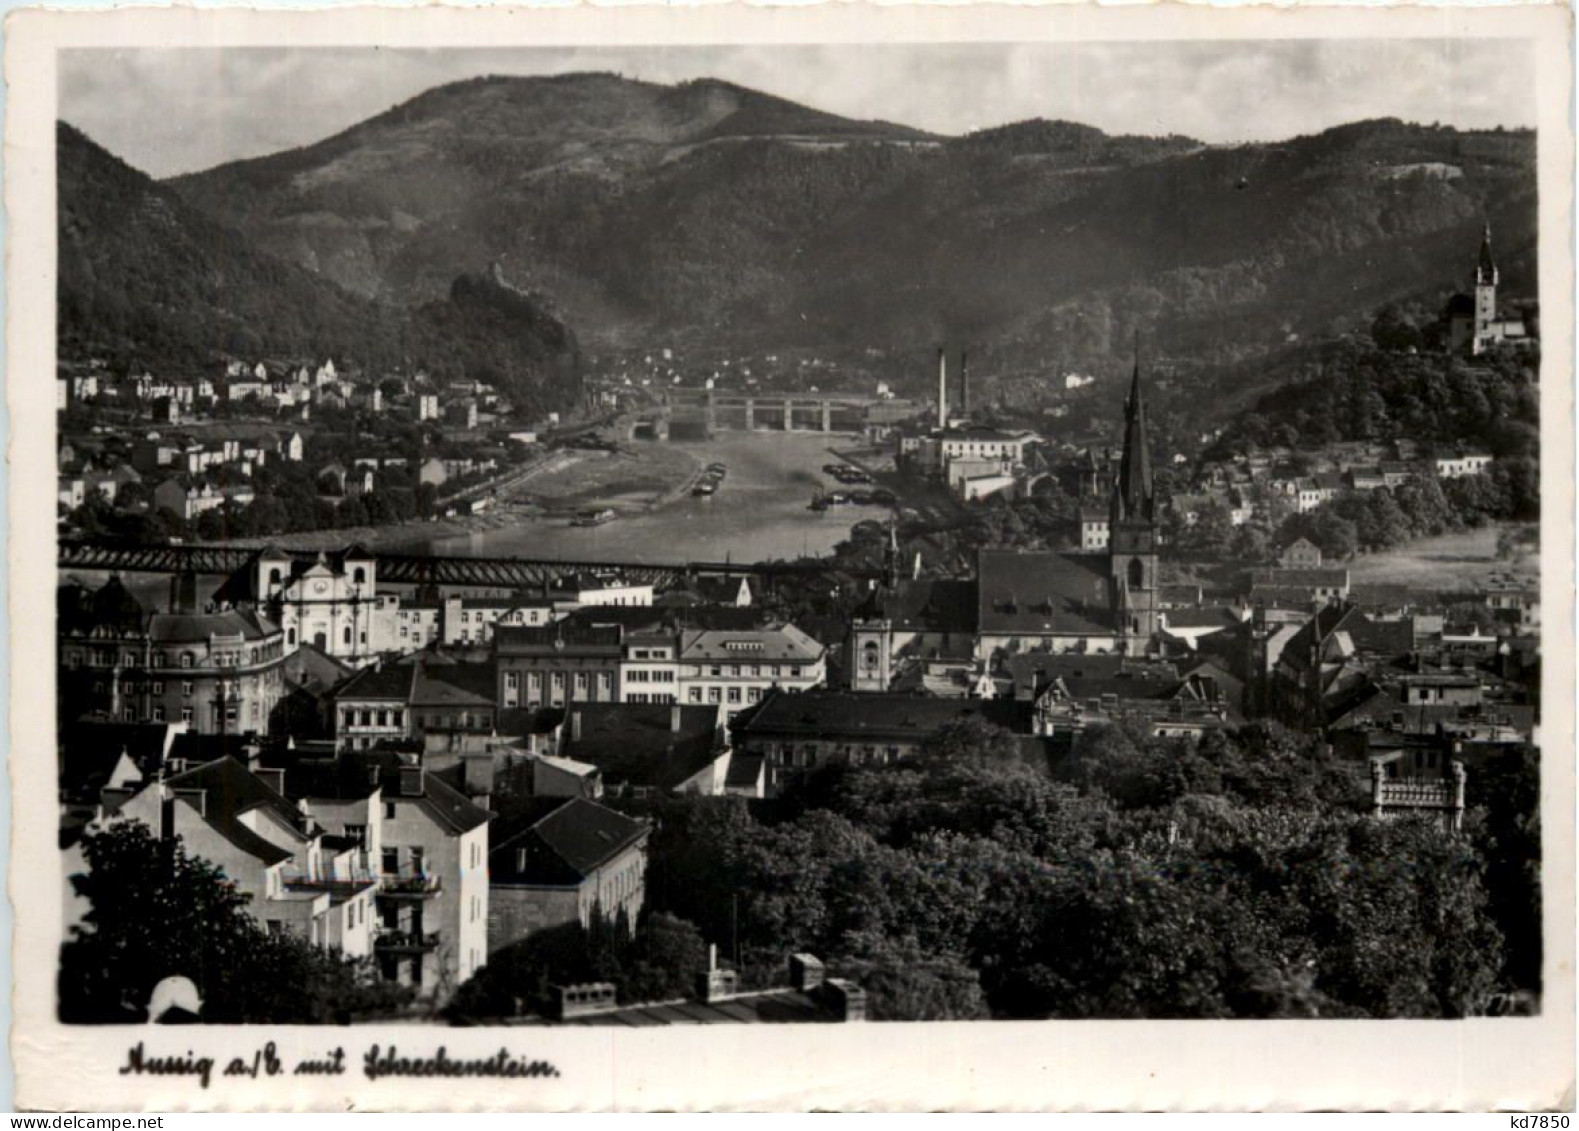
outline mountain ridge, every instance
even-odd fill
[[[200,372],[219,358],[323,357],[393,371],[429,370],[436,375],[500,380],[528,413],[562,407],[579,396],[579,345],[569,329],[523,294],[509,294],[458,271],[449,294],[401,308],[356,295],[310,270],[259,251],[244,234],[196,211],[177,194],[123,162],[67,122],[57,126],[58,270],[58,354],[65,361],[108,355],[127,365],[160,366],[180,372]]]

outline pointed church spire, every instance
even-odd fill
[[[1477,284],[1495,286],[1498,281],[1498,273],[1491,250],[1491,228],[1488,220],[1484,227],[1477,272]]]
[[[1117,488],[1117,519],[1152,519],[1154,512],[1154,496],[1151,460],[1137,344],[1131,387],[1125,406],[1126,427]]]

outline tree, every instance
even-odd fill
[[[188,855],[180,837],[159,841],[142,822],[122,820],[84,836],[81,848],[88,870],[73,881],[90,908],[62,948],[59,978],[60,1019],[69,1023],[138,1022],[154,985],[169,975],[191,978],[203,1003],[202,1020],[215,1023],[322,1023],[347,1020],[353,1014],[391,1010],[409,1000],[410,991],[376,981],[369,967],[330,955],[297,938],[267,934],[246,911],[248,898],[214,864]]]

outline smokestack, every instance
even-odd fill
[[[960,401],[961,415],[968,417],[970,412],[968,377],[968,353],[962,350],[960,369]]]
[[[938,351],[938,425],[940,429],[946,428],[948,404],[946,369],[946,354],[944,348],[940,347]]]

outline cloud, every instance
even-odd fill
[[[1180,133],[1215,142],[1281,139],[1362,118],[1387,116],[1473,128],[1532,125],[1535,107],[1527,47],[1515,41],[1417,40],[1285,40],[1100,43],[734,46],[384,50],[375,48],[99,49],[61,53],[60,114],[131,164],[161,177],[313,143],[440,84],[489,73],[526,75],[600,69],[662,84],[711,75],[854,118],[881,118],[951,135],[1033,117],[1070,119],[1118,133]]]

